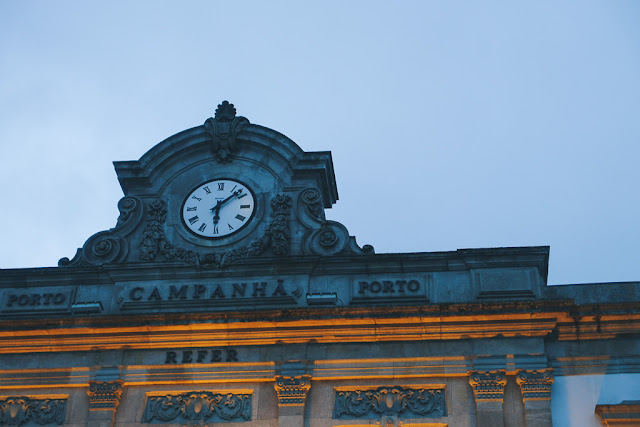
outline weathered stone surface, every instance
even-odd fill
[[[237,114],[233,105],[225,101],[205,124],[167,138],[136,161],[114,163],[124,194],[114,228],[91,235],[71,260],[62,258],[57,268],[0,270],[0,382],[3,423],[35,422],[35,413],[60,415],[35,402],[65,400],[64,424],[72,426],[132,426],[153,423],[203,425],[220,422],[247,423],[258,427],[350,424],[481,426],[550,426],[551,369],[556,376],[637,372],[640,358],[640,282],[547,287],[549,247],[470,249],[432,253],[377,254],[367,245],[360,247],[342,224],[326,219],[325,212],[338,198],[330,152],[307,153],[281,133],[253,124]],[[255,194],[253,214],[242,228],[222,238],[202,238],[185,228],[181,214],[187,195],[217,179],[235,180]],[[212,226],[222,204],[214,200],[205,213]]]

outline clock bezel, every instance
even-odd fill
[[[239,179],[227,177],[222,177],[218,178],[212,179],[203,182],[195,186],[189,191],[180,205],[179,214],[182,224],[187,231],[192,235],[208,241],[219,241],[230,237],[246,229],[252,221],[255,216],[258,209],[258,200],[255,193],[251,187]],[[217,181],[231,181],[239,184],[248,190],[253,200],[253,209],[248,219],[244,222],[242,226],[227,234],[220,236],[204,236],[193,231],[187,224],[183,215],[185,206],[186,203],[193,194],[194,191],[201,187]]]

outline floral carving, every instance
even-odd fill
[[[311,377],[307,375],[300,375],[302,376],[288,377],[280,376],[276,378],[276,382],[274,387],[278,395],[278,406],[304,406],[309,389],[311,385],[310,381]]]
[[[442,417],[447,415],[444,389],[414,388],[394,387],[380,387],[376,389],[368,390],[336,391],[333,418],[377,418],[381,416],[395,416],[408,418],[421,417]]]
[[[3,425],[22,425],[31,422],[41,425],[54,424],[62,425],[64,423],[67,399],[39,399],[22,396],[16,397],[8,397],[0,401],[0,423]]]
[[[476,401],[481,400],[496,400],[503,401],[504,388],[507,382],[505,372],[501,371],[495,372],[472,372],[470,376],[469,382],[472,387]]]
[[[338,241],[338,236],[336,232],[330,229],[326,229],[319,234],[319,241],[320,245],[327,247],[329,247],[335,245]]]
[[[230,393],[222,394],[203,391],[195,391],[177,395],[153,396],[148,397],[143,417],[143,423],[157,422],[162,423],[184,421],[190,422],[197,421],[232,421],[236,422],[249,421],[251,417],[251,394],[236,394]]]
[[[89,410],[115,410],[118,406],[123,389],[121,381],[102,382],[90,381],[88,393],[89,397]]]
[[[546,400],[551,399],[551,387],[554,381],[553,375],[550,370],[541,371],[537,371],[519,371],[517,375],[516,380],[521,389],[523,400]]]
[[[169,242],[163,230],[167,212],[165,200],[157,200],[149,204],[146,227],[143,232],[140,250],[142,260],[151,261],[160,253],[168,260],[179,261],[189,264],[198,265],[204,268],[219,268],[236,263],[243,258],[261,255],[270,247],[275,255],[283,255],[288,253],[290,236],[289,227],[289,215],[291,204],[291,196],[283,195],[277,195],[271,202],[273,219],[264,235],[244,246],[221,253],[208,253],[200,254],[193,251],[177,247]]]

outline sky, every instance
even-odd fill
[[[332,151],[340,199],[326,215],[344,224],[360,245],[373,244],[377,253],[450,251],[465,248],[550,245],[549,284],[640,281],[640,193],[638,189],[640,146],[640,1],[338,1],[306,2],[284,1],[109,1],[0,1],[0,222],[0,268],[55,266],[61,257],[72,257],[92,234],[116,226],[118,200],[123,196],[111,161],[136,160],[157,143],[177,132],[203,124],[222,100],[229,100],[243,117],[287,135],[306,151]]]

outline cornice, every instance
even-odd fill
[[[111,283],[115,280],[120,281],[170,278],[175,279],[248,277],[269,274],[285,275],[306,274],[315,276],[322,275],[422,273],[456,271],[467,271],[478,268],[535,267],[546,282],[549,247],[531,247],[482,249],[464,249],[447,252],[374,254],[360,255],[347,255],[328,257],[313,255],[256,257],[244,259],[242,264],[229,266],[224,269],[202,269],[177,262],[140,262],[97,266],[77,267],[72,269],[51,267],[15,269],[0,269],[0,287],[31,286],[42,286],[63,283],[102,284]]]

